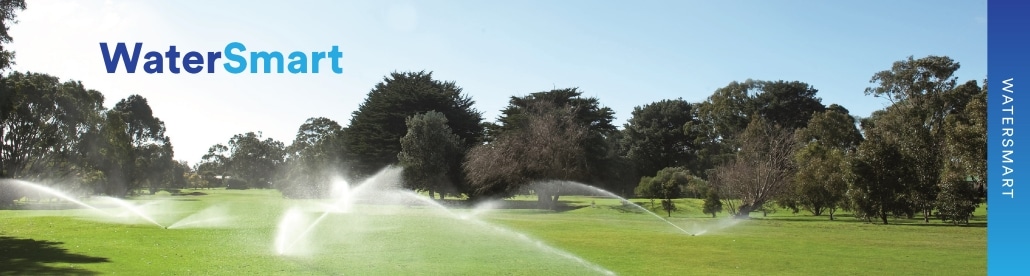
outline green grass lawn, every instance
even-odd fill
[[[581,275],[600,274],[607,270],[622,275],[824,275],[835,274],[946,275],[981,275],[986,273],[986,217],[982,206],[970,227],[955,227],[935,221],[924,225],[921,220],[894,219],[891,225],[868,224],[844,214],[836,221],[780,210],[765,217],[754,213],[751,220],[714,219],[700,213],[700,200],[679,200],[670,222],[692,233],[707,230],[703,235],[690,236],[651,215],[621,205],[618,200],[567,196],[562,198],[569,210],[560,212],[502,208],[478,215],[483,220],[465,219],[428,206],[357,205],[350,213],[331,213],[300,242],[294,243],[288,256],[276,254],[276,228],[287,209],[298,206],[306,210],[308,222],[320,215],[318,200],[283,200],[275,190],[200,190],[208,195],[190,196],[155,195],[135,199],[161,225],[215,218],[224,219],[209,227],[166,229],[134,218],[106,219],[95,211],[81,208],[50,210],[0,210],[0,274],[102,274],[291,275],[334,274],[381,275]],[[531,205],[529,197],[518,197],[509,206]],[[26,203],[22,207],[54,207],[48,203]],[[470,214],[469,208],[454,208],[455,215]]]

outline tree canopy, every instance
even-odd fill
[[[226,145],[218,144],[211,147],[208,153],[204,155],[203,162],[214,164],[210,169],[219,171],[220,175],[229,179],[235,179],[253,188],[270,188],[273,181],[276,181],[285,161],[286,153],[285,145],[281,142],[270,138],[263,139],[261,132],[249,132],[241,134],[235,134]]]
[[[442,199],[445,193],[458,194],[458,189],[454,181],[459,179],[456,174],[460,174],[461,157],[464,151],[459,137],[453,133],[447,124],[448,120],[442,113],[430,111],[422,114],[417,114],[407,119],[408,133],[401,138],[402,151],[397,155],[401,165],[404,167],[405,187],[418,191],[429,191],[430,198],[434,198],[434,193],[439,192]]]
[[[466,158],[464,169],[472,186],[474,196],[491,197],[509,197],[535,181],[556,180],[574,180],[589,178],[588,152],[584,145],[588,137],[589,129],[572,115],[580,112],[573,108],[559,107],[550,102],[534,102],[522,115],[525,121],[524,127],[503,132],[494,142],[477,146],[471,149]],[[543,207],[552,208],[557,199],[558,191],[541,188],[535,191]]]
[[[738,199],[740,203],[735,210],[738,216],[747,217],[751,212],[759,209],[765,204],[778,196],[788,188],[795,170],[793,159],[796,142],[792,132],[778,125],[774,125],[760,117],[754,117],[749,125],[740,136],[740,148],[734,160],[716,168],[708,180],[721,191],[727,194],[726,198]]]
[[[667,167],[686,166],[691,162],[696,153],[693,143],[695,137],[691,137],[688,132],[684,130],[684,126],[693,121],[693,105],[681,99],[674,100],[664,100],[641,106],[635,107],[631,117],[625,125],[622,132],[625,138],[622,142],[626,155],[636,166],[640,175],[654,175],[660,170]]]
[[[462,93],[462,89],[453,82],[446,82],[433,79],[431,72],[411,72],[399,73],[395,72],[386,77],[371,90],[365,100],[353,114],[344,141],[350,163],[349,174],[358,178],[369,176],[387,165],[398,163],[397,155],[401,150],[400,138],[407,134],[406,118],[429,111],[441,112],[448,120],[448,125],[454,133],[460,137],[464,146],[469,147],[479,142],[483,134],[481,113],[473,107],[475,102],[469,97]]]
[[[283,194],[283,196],[293,198],[323,198],[329,196],[334,178],[342,178],[344,163],[344,130],[336,121],[323,117],[308,118],[298,129],[296,136],[291,145],[285,148],[286,158],[283,171],[284,175],[280,181],[273,183]]]
[[[13,39],[9,34],[10,23],[14,23],[16,18],[16,13],[25,9],[26,8],[26,4],[24,0],[0,0],[0,72],[2,72],[10,67],[10,65],[14,64],[14,53],[4,48],[4,44],[12,43]]]
[[[0,178],[43,180],[85,193],[127,196],[147,190],[224,186],[227,178],[258,188],[274,187],[290,198],[327,197],[332,183],[341,178],[356,181],[395,163],[404,166],[404,188],[443,195],[467,195],[472,198],[536,194],[542,208],[554,208],[560,195],[570,192],[568,181],[580,182],[628,196],[636,186],[638,196],[661,198],[668,216],[676,208],[671,199],[681,197],[705,198],[704,213],[714,214],[724,209],[741,217],[776,202],[797,212],[803,208],[816,216],[848,209],[865,220],[921,216],[926,223],[932,215],[956,224],[967,222],[986,196],[986,82],[961,81],[954,75],[960,64],[946,56],[909,57],[873,74],[864,93],[890,102],[867,118],[857,118],[839,103],[825,106],[814,87],[802,81],[737,80],[717,89],[700,103],[668,98],[635,107],[621,130],[614,125],[615,113],[595,97],[585,97],[578,88],[553,89],[510,98],[495,122],[484,122],[472,99],[453,81],[434,80],[432,72],[393,72],[375,85],[344,127],[330,118],[313,117],[301,124],[291,145],[263,136],[260,131],[237,134],[225,143],[214,144],[195,167],[174,159],[174,149],[163,122],[142,95],[131,95],[105,109],[103,93],[43,73],[15,72],[0,74]],[[9,68],[14,55],[1,47],[12,40],[7,31],[15,12],[25,8],[24,1],[0,1],[0,72]],[[0,206],[19,196],[0,185]]]

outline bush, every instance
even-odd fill
[[[714,219],[716,217],[716,213],[721,212],[723,208],[722,203],[719,197],[717,192],[713,189],[708,189],[707,196],[704,201],[703,209],[703,213],[707,214],[711,214]]]

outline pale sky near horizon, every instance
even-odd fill
[[[134,93],[147,98],[156,116],[165,121],[177,158],[195,164],[211,145],[227,142],[232,135],[257,130],[289,145],[300,125],[309,117],[328,117],[345,126],[370,89],[392,71],[433,71],[436,79],[455,82],[473,99],[486,120],[494,121],[510,96],[573,86],[617,111],[615,124],[623,125],[634,107],[665,99],[682,98],[691,102],[702,101],[718,88],[745,79],[802,81],[814,85],[826,105],[837,102],[861,117],[885,106],[886,102],[863,94],[872,75],[909,56],[946,55],[960,62],[959,82],[987,78],[987,1],[568,1],[291,1],[111,1],[30,1],[9,30],[14,40],[8,47],[16,52],[14,70],[40,72],[78,81],[105,94],[107,107]],[[249,51],[327,51],[336,44],[343,53],[341,74],[333,74],[325,64],[319,74],[231,74],[224,71],[219,60],[215,74],[159,74],[106,72],[99,42],[143,42],[143,51],[167,51],[172,44],[180,51],[220,51],[233,41],[245,44]]]

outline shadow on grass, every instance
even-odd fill
[[[876,219],[867,222],[865,219],[856,218],[851,215],[836,215],[834,220],[830,221],[828,216],[797,216],[791,217],[783,216],[753,217],[748,219],[775,221],[804,222],[828,222],[851,223],[882,224],[882,220]],[[983,221],[971,221],[967,224],[963,224],[955,225],[951,223],[945,223],[938,220],[931,220],[928,224],[921,219],[889,218],[888,225],[919,226],[933,226],[956,227],[987,227],[987,222]]]
[[[503,200],[501,204],[494,205],[492,209],[538,209],[544,212],[544,209],[541,209],[538,201],[518,200]],[[449,208],[460,209],[465,209],[474,208],[478,202],[473,202],[461,199],[444,199],[435,201]],[[589,205],[580,205],[582,202],[559,200],[554,209],[549,211],[560,212],[565,212],[579,209],[589,207]]]
[[[914,226],[925,226],[948,227],[963,227],[984,228],[988,227],[986,222],[970,222],[967,224],[960,224],[956,225],[949,222],[948,223],[940,222],[941,221],[926,223],[922,222],[922,219],[917,222],[895,222],[891,221],[890,223],[895,225]]]
[[[194,191],[195,192],[185,193],[176,193],[170,194],[173,196],[200,196],[207,195],[207,193],[200,192]]]
[[[87,207],[77,204],[71,202],[61,201],[16,201],[15,203],[4,206],[0,206],[0,210],[60,210],[83,209],[87,208]]]
[[[644,213],[646,209],[652,209],[647,207],[651,205],[649,203],[637,202],[632,203],[634,204],[610,205],[606,206],[607,208],[618,211],[621,213]]]
[[[71,267],[56,267],[49,265],[55,263],[80,264],[109,262],[108,258],[95,257],[72,253],[61,247],[62,242],[57,242],[41,240],[13,238],[13,237],[0,236],[0,275],[97,275],[97,272]]]
[[[807,216],[809,217],[801,216],[797,217],[775,216],[763,217],[759,216],[753,216],[746,219],[755,220],[775,221],[796,222],[821,222],[844,223],[867,223],[864,219],[859,219],[849,216],[835,216],[835,219],[831,221],[828,216]]]

